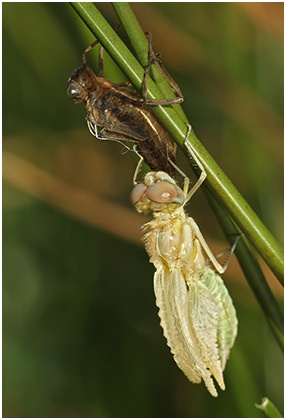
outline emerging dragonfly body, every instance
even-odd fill
[[[186,215],[184,207],[187,197],[186,189],[181,190],[173,179],[164,172],[150,172],[144,177],[144,182],[136,185],[131,193],[131,199],[138,212],[153,211],[153,219],[142,227],[145,234],[143,238],[151,261],[155,266],[154,287],[161,325],[170,348],[176,362],[191,382],[198,383],[203,379],[208,390],[214,396],[218,396],[211,376],[215,378],[221,389],[225,389],[223,373],[230,350],[233,345],[237,332],[237,320],[234,306],[227,290],[220,276],[206,264],[203,249],[210,257],[210,251],[195,221]]]
[[[75,70],[69,78],[67,91],[69,96],[76,102],[85,102],[87,115],[86,118],[90,132],[100,140],[111,140],[125,143],[132,142],[135,146],[135,150],[144,160],[147,165],[154,171],[163,170],[174,177],[174,167],[170,164],[170,160],[175,161],[175,154],[174,149],[167,132],[163,128],[150,110],[148,105],[167,105],[182,102],[183,97],[161,100],[148,100],[145,98],[139,98],[137,92],[135,93],[123,89],[132,86],[130,83],[114,83],[102,77],[103,71],[103,48],[99,56],[100,77],[96,75],[86,61],[86,54],[96,43],[88,47],[83,55],[83,65]],[[155,63],[157,59],[153,57],[152,63]],[[177,90],[180,91],[177,85],[173,82]],[[148,89],[144,86],[144,93]],[[144,83],[146,83],[146,78],[144,75]],[[168,74],[168,80],[172,80]]]

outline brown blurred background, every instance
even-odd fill
[[[3,3],[3,417],[261,417],[254,405],[267,395],[282,411],[283,403],[283,357],[234,257],[224,278],[237,308],[239,322],[239,334],[225,372],[227,390],[214,400],[202,385],[191,385],[174,363],[161,331],[152,289],[153,268],[140,241],[140,227],[148,218],[135,213],[128,200],[137,159],[131,152],[123,153],[120,144],[97,141],[87,130],[84,106],[74,104],[66,94],[67,78],[80,63],[83,50],[93,41],[93,37],[68,3]],[[132,3],[132,7],[144,30],[152,32],[154,50],[161,53],[165,65],[184,93],[183,107],[199,138],[277,239],[283,241],[283,3],[166,3]],[[228,246],[202,193],[198,191],[188,210],[197,221],[212,250],[217,254]],[[105,54],[105,76],[114,82],[125,81],[124,76]],[[116,28],[118,20],[110,3],[95,3],[107,20]],[[278,300],[282,303],[282,289],[266,267],[265,274]],[[89,54],[89,62],[97,70],[97,50]],[[184,157],[178,152],[178,164],[184,166]]]

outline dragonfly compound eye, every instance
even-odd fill
[[[133,189],[130,196],[131,202],[134,206],[136,204],[141,200],[142,200],[144,196],[147,189],[147,187],[145,184],[141,183],[139,184],[137,184]]]
[[[147,195],[150,200],[159,203],[170,203],[176,197],[177,193],[175,186],[172,185],[168,182],[161,181],[149,187],[147,191]]]
[[[67,94],[73,99],[78,102],[80,102],[83,100],[83,96],[85,92],[82,86],[78,83],[74,81],[71,81],[68,86],[67,90]]]

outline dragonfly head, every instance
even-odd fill
[[[79,103],[83,101],[87,101],[88,95],[90,89],[94,89],[96,85],[97,79],[94,73],[90,67],[86,64],[85,64],[75,70],[71,75],[68,81],[67,93],[75,102]]]
[[[150,210],[154,212],[166,212],[174,210],[179,207],[183,206],[185,201],[185,196],[182,190],[177,185],[175,181],[165,172],[160,171],[158,172],[151,172],[147,173],[144,179],[144,182],[137,184],[133,189],[131,195],[131,201],[138,212],[146,212]]]

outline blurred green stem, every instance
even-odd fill
[[[207,183],[227,209],[230,214],[261,255],[280,281],[283,282],[283,249],[273,237],[260,220],[205,149],[192,131],[189,137],[190,142],[194,148],[207,173]],[[71,5],[118,65],[123,70],[127,77],[138,91],[141,91],[144,70],[119,37],[93,4],[88,2],[73,2]],[[187,130],[186,124],[173,106],[155,106],[151,108],[162,123],[175,140],[187,154],[184,142]],[[139,32],[134,15],[128,3],[117,3],[116,8],[120,15],[124,15],[124,27],[131,35],[134,29],[140,50],[137,55],[142,55],[146,47],[145,60],[148,55],[148,47],[143,31]],[[162,98],[162,93],[150,77],[148,79],[148,87],[147,98],[152,99]]]
[[[261,404],[256,404],[254,405],[264,413],[265,417],[272,418],[282,418],[282,416],[278,410],[272,402],[266,397],[265,396],[262,400]]]

